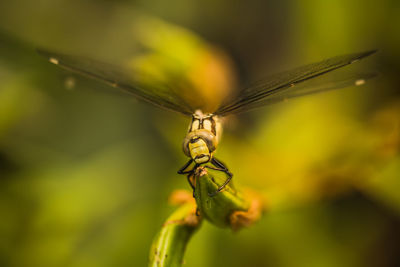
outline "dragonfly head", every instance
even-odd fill
[[[209,150],[205,141],[199,137],[194,137],[189,141],[188,146],[191,158],[198,164],[205,163],[209,161],[211,157],[211,154]]]
[[[212,155],[216,148],[216,143],[217,141],[215,135],[208,131],[209,130],[201,129],[200,130],[196,130],[192,132],[188,133],[184,140],[183,145],[183,150],[186,155],[191,158],[196,162],[194,163],[200,164],[205,163],[211,160]]]

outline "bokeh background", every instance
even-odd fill
[[[185,76],[187,95],[207,93],[211,102],[217,89],[224,94],[264,77],[270,73],[337,55],[379,48],[378,54],[362,61],[355,68],[380,71],[380,76],[362,87],[355,87],[293,100],[235,117],[230,118],[217,154],[232,170],[237,188],[248,187],[259,190],[268,201],[269,211],[255,226],[237,233],[205,223],[189,244],[183,266],[328,266],[400,266],[400,75],[400,2],[396,0],[256,1],[141,0],[137,1],[51,0],[0,1],[0,266],[146,266],[151,242],[164,220],[173,209],[167,202],[169,194],[176,188],[190,189],[186,179],[175,172],[187,161],[180,148],[190,119],[140,103],[97,82],[68,73],[45,61],[34,50],[39,47],[111,61],[123,61],[134,69],[172,84]]]

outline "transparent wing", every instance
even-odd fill
[[[62,54],[42,50],[38,50],[39,54],[47,58],[50,62],[70,71],[101,81],[113,87],[118,88],[131,94],[136,98],[150,103],[154,105],[165,109],[174,111],[189,116],[194,113],[193,108],[176,92],[173,89],[166,85],[159,83],[153,86],[146,85],[134,79],[134,75],[130,73],[122,67],[121,67],[97,61],[87,58]]]
[[[365,84],[366,81],[378,75],[372,72],[370,73],[362,73],[350,74],[344,75],[340,77],[329,77],[321,76],[304,82],[297,85],[293,87],[289,91],[283,90],[274,94],[274,95],[262,99],[248,104],[231,111],[229,114],[235,114],[247,111],[252,109],[269,105],[288,100],[289,99],[327,91],[332,90],[343,88],[351,86],[359,86]]]
[[[361,85],[368,79],[376,75],[372,73],[356,74],[347,74],[343,76],[324,78],[325,74],[338,69],[355,62],[376,52],[375,50],[365,52],[339,56],[297,68],[293,70],[273,75],[249,88],[242,90],[237,97],[230,102],[223,104],[214,114],[224,116],[231,114],[238,113],[250,110],[254,108],[276,103],[287,99],[329,90],[337,89],[353,85]]]

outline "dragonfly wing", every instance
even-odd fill
[[[375,50],[365,52],[339,56],[293,69],[293,70],[273,75],[249,88],[242,90],[236,98],[230,102],[224,104],[214,113],[222,116],[247,111],[260,106],[272,104],[286,99],[306,95],[323,91],[337,89],[352,85],[356,85],[357,80],[365,80],[375,75],[372,74],[353,74],[328,80],[320,79],[320,76],[353,63],[376,52]],[[310,82],[315,79],[315,83]]]
[[[237,109],[233,110],[230,114],[235,114],[249,110],[285,101],[289,99],[323,92],[347,87],[352,86],[359,86],[365,84],[366,81],[372,78],[377,76],[377,73],[370,72],[372,73],[359,73],[346,75],[341,77],[337,77],[325,78],[325,76],[318,77],[316,78],[294,86],[291,90],[278,92],[272,96],[250,103],[247,105]]]
[[[156,106],[190,116],[194,111],[188,103],[184,100],[170,87],[164,84],[158,82],[153,86],[146,85],[134,79],[133,73],[129,74],[129,71],[125,68],[114,65],[93,60],[88,58],[62,54],[42,50],[38,50],[39,54],[47,58],[50,62],[70,71],[98,80],[113,87],[118,88],[131,94],[136,98],[150,103]]]

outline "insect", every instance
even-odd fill
[[[351,73],[324,80],[325,74],[329,73],[373,54],[376,50],[339,56],[328,59],[315,63],[296,68],[292,70],[273,75],[251,87],[245,89],[221,104],[218,108],[211,113],[203,113],[200,107],[196,107],[187,102],[170,85],[150,86],[136,81],[129,74],[118,67],[86,58],[40,50],[39,53],[47,58],[50,62],[70,71],[96,79],[127,92],[140,99],[162,108],[180,113],[186,116],[192,116],[188,132],[183,142],[183,152],[190,159],[177,173],[186,175],[190,185],[194,191],[195,187],[190,178],[198,167],[202,166],[226,173],[227,178],[213,195],[221,191],[229,183],[233,176],[226,166],[214,156],[217,147],[222,133],[221,118],[232,114],[236,114],[289,99],[315,93],[352,86],[362,85],[369,79],[375,76],[375,73]]]

